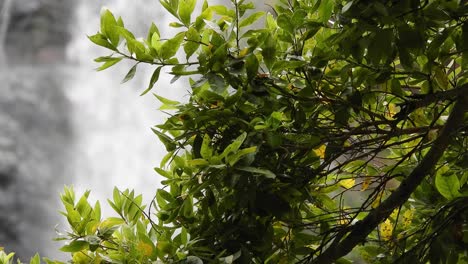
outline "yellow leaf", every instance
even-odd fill
[[[403,225],[405,229],[411,225],[414,214],[415,209],[413,207],[412,209],[406,210],[404,214],[403,215]]]
[[[343,216],[342,218],[341,216],[338,222],[339,225],[346,225],[350,223],[350,219],[346,217]]]
[[[393,117],[398,111],[397,107],[394,103],[390,103],[387,105],[387,109],[386,116],[390,118],[394,118]]]
[[[140,241],[137,246],[137,249],[145,256],[151,256],[153,252],[153,250],[152,246],[142,241]]]
[[[382,191],[378,193],[376,198],[375,199],[372,203],[372,208],[375,208],[379,206],[382,199],[383,193],[383,191]]]
[[[171,253],[169,252],[172,250],[172,246],[171,243],[170,243],[166,241],[159,241],[157,244],[157,248],[162,252],[165,254]]]
[[[316,155],[322,159],[326,158],[325,157],[325,151],[326,147],[325,145],[321,145],[319,148],[313,150]]]
[[[339,183],[341,186],[347,189],[349,189],[353,187],[354,187],[355,183],[355,179],[344,179],[346,180],[341,180]]]
[[[370,177],[366,177],[364,181],[362,183],[361,187],[361,191],[363,191],[367,190],[370,184],[371,180],[371,178]]]
[[[87,256],[84,252],[80,251],[79,252],[73,253],[72,258],[73,263],[82,264],[86,264],[90,262],[89,256]]]
[[[239,54],[239,57],[244,57],[248,54],[249,50],[249,48],[245,48],[242,50],[241,51]]]
[[[392,238],[393,230],[393,226],[392,222],[388,219],[386,219],[380,226],[380,234],[382,238],[384,241],[388,241]]]
[[[399,209],[394,209],[390,216],[392,219],[396,219],[399,213]]]

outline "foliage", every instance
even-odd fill
[[[466,1],[444,0],[377,1],[341,0],[283,0],[269,13],[255,11],[253,4],[242,0],[232,0],[232,8],[204,3],[198,16],[194,16],[195,0],[160,0],[161,4],[177,20],[169,25],[180,30],[174,37],[162,38],[156,25],[151,26],[146,39],[138,39],[107,9],[101,13],[101,31],[89,37],[91,41],[112,51],[111,55],[97,58],[101,71],[125,59],[136,61],[123,81],[132,79],[140,63],[155,65],[154,73],[144,94],[151,91],[163,69],[169,69],[175,80],[186,75],[190,78],[190,97],[187,103],[174,101],[154,94],[162,104],[162,109],[171,111],[166,122],[152,129],[169,152],[155,170],[166,179],[146,212],[134,192],[115,190],[111,205],[120,217],[101,220],[99,202],[93,207],[87,202],[88,192],[76,203],[72,189],[66,189],[62,198],[72,230],[67,237],[72,241],[61,249],[72,253],[73,262],[148,263],[156,261],[166,263],[348,263],[352,260],[373,263],[468,263],[468,184],[467,120],[468,100],[468,6]]]

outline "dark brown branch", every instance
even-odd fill
[[[384,201],[376,208],[369,213],[363,220],[358,222],[348,230],[338,233],[332,245],[316,258],[308,263],[332,263],[347,254],[360,243],[365,242],[366,237],[382,222],[389,217],[393,210],[406,202],[410,196],[434,167],[442,156],[448,146],[453,134],[463,122],[464,115],[468,110],[468,94],[459,94],[457,101],[448,119],[444,128],[441,132],[439,137],[434,141],[433,145],[421,162],[401,183],[399,187]],[[466,85],[456,90],[467,89],[468,85]]]
[[[431,94],[419,95],[415,95],[412,97],[417,97],[422,99],[416,100],[411,100],[404,103],[400,105],[401,111],[393,117],[397,119],[405,118],[412,112],[419,108],[427,106],[431,104],[439,101],[452,100],[460,96],[462,96],[468,93],[468,84],[465,84],[458,88]]]

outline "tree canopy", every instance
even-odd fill
[[[72,252],[73,261],[77,263],[267,263],[417,263],[468,263],[468,135],[468,3],[460,0],[363,1],[359,0],[282,0],[267,12],[257,11],[252,3],[242,0],[233,0],[230,7],[203,3],[201,11],[195,11],[196,0],[160,0],[161,4],[175,19],[170,25],[180,31],[172,37],[161,36],[157,25],[152,24],[145,39],[136,38],[108,9],[101,12],[101,29],[89,39],[113,53],[96,59],[101,71],[125,59],[136,62],[122,81],[132,80],[140,63],[154,65],[154,72],[148,86],[141,94],[152,92],[162,70],[170,71],[174,78],[190,78],[189,102],[178,102],[153,93],[168,113],[167,121],[151,128],[169,152],[155,171],[164,178],[163,185],[146,211],[141,198],[132,191],[115,190],[113,200],[108,201],[120,217],[101,219],[99,202],[93,207],[87,202],[88,192],[77,202],[71,188],[62,197],[72,231],[67,238],[72,241],[61,250]]]

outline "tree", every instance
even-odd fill
[[[376,263],[468,263],[468,169],[468,74],[467,70],[468,24],[468,4],[464,1],[435,0],[385,1],[282,0],[270,13],[256,12],[251,2],[232,0],[232,8],[204,3],[198,16],[193,15],[196,0],[161,0],[161,5],[178,20],[170,24],[181,31],[168,39],[161,38],[157,25],[152,25],[146,39],[139,40],[108,10],[102,11],[100,32],[89,37],[91,41],[112,51],[112,55],[96,58],[103,70],[125,59],[136,61],[123,81],[132,79],[140,62],[153,65],[155,69],[145,94],[151,91],[163,69],[170,69],[175,81],[181,77],[190,77],[190,98],[186,104],[155,95],[165,109],[172,109],[166,122],[152,128],[169,152],[155,171],[165,178],[148,210],[143,209],[141,198],[132,192],[115,190],[111,205],[120,217],[101,220],[99,202],[92,208],[87,201],[88,191],[76,204],[73,190],[67,189],[62,197],[73,232],[67,237],[72,241],[61,250],[72,252],[74,262],[101,262],[230,263],[348,263],[352,260]],[[258,20],[266,22],[262,27],[251,26]]]

